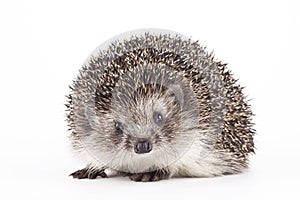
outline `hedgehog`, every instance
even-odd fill
[[[79,74],[70,87],[71,91],[68,96],[67,111],[67,118],[72,149],[75,154],[86,163],[86,167],[71,174],[73,178],[84,179],[82,178],[95,179],[99,177],[105,178],[115,174],[129,177],[132,181],[157,181],[174,177],[213,177],[241,173],[247,170],[249,165],[249,155],[253,154],[255,149],[253,139],[255,132],[252,120],[253,115],[249,102],[243,93],[243,88],[238,84],[231,71],[227,69],[227,64],[216,60],[213,53],[208,52],[204,46],[182,35],[172,32],[158,32],[147,30],[143,31],[134,31],[115,38],[96,49],[82,67]]]

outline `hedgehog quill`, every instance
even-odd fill
[[[253,137],[255,133],[251,108],[243,93],[242,88],[233,77],[231,73],[223,63],[215,60],[213,54],[206,51],[205,47],[181,35],[171,32],[156,32],[146,30],[121,36],[99,47],[86,62],[71,87],[71,92],[68,96],[67,111],[67,120],[71,132],[70,139],[74,153],[86,163],[86,167],[71,174],[75,178],[83,178],[94,179],[98,177],[110,177],[109,172],[127,176],[132,180],[145,182],[162,180],[177,176],[192,177],[210,177],[241,173],[247,169],[249,164],[249,155],[254,153]]]

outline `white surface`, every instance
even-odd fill
[[[112,199],[120,198],[131,199],[149,199],[153,196],[183,198],[193,197],[197,199],[299,199],[300,158],[299,143],[300,139],[299,114],[300,109],[299,80],[300,8],[297,1],[250,1],[246,3],[241,1],[180,1],[163,1],[112,1],[108,3],[97,1],[47,1],[0,1],[0,68],[0,115],[1,119],[0,134],[0,158],[1,162],[0,199],[51,199],[55,198],[70,199],[106,199],[106,195]],[[90,180],[74,180],[66,175],[84,166],[70,155],[64,113],[65,96],[69,91],[68,86],[77,74],[78,70],[87,57],[99,44],[117,34],[134,29],[148,27],[170,29],[191,37],[207,45],[210,50],[214,49],[217,58],[229,63],[229,67],[246,87],[245,91],[252,99],[253,109],[257,116],[255,118],[257,133],[256,139],[257,154],[252,159],[250,171],[246,174],[207,179],[174,179],[153,183],[134,183],[125,178],[117,178]]]

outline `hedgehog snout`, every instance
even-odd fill
[[[134,149],[135,153],[140,154],[148,153],[151,152],[152,148],[152,146],[151,142],[148,141],[150,140],[139,140],[141,141],[137,141],[134,146]]]

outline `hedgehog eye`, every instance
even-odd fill
[[[117,121],[115,121],[115,128],[118,134],[121,134],[123,131],[123,127],[121,123]]]
[[[158,112],[154,112],[153,116],[154,122],[160,126],[163,124],[163,118],[162,114]]]

